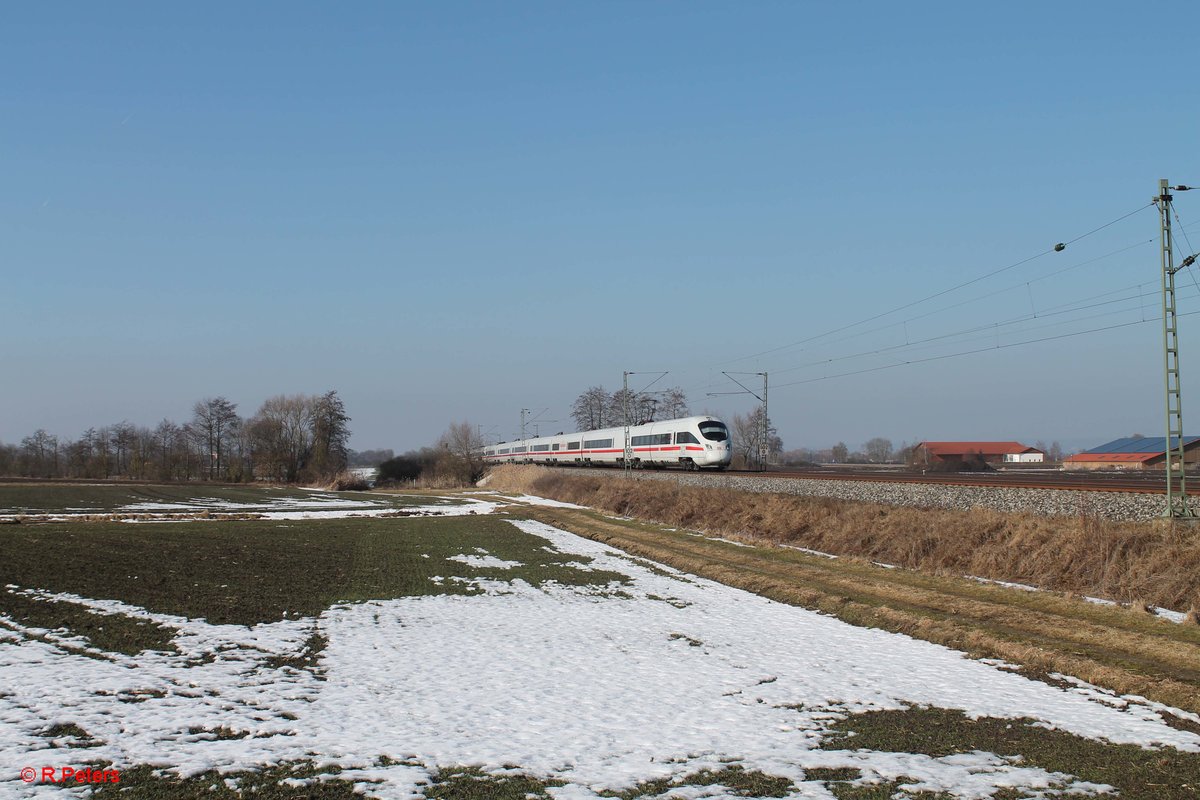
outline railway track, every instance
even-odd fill
[[[928,484],[952,486],[1051,490],[1092,491],[1143,494],[1161,494],[1165,492],[1165,477],[1160,473],[1149,473],[1144,475],[1082,474],[1051,472],[1032,474],[1016,472],[944,473],[922,474],[906,470],[831,469],[813,468],[809,469],[774,469],[763,472],[746,470],[727,470],[718,473],[690,472],[692,476],[710,474],[752,478],[757,477],[779,479],[853,481]],[[616,470],[609,468],[593,468],[599,471],[613,474]],[[1192,476],[1200,487],[1200,475]]]
[[[979,487],[1115,492],[1156,494],[1165,493],[1165,478],[1162,474],[1141,476],[1080,474],[1053,472],[1026,474],[1018,472],[964,473],[932,473],[922,474],[904,471],[829,470],[816,469],[812,470],[775,470],[768,472],[740,472],[736,474],[763,475],[782,478],[908,483]]]

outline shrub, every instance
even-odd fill
[[[360,474],[349,471],[343,471],[330,481],[329,488],[336,491],[364,491],[371,488],[371,483],[367,478]]]

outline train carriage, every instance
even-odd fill
[[[681,467],[685,469],[724,469],[731,463],[732,451],[728,427],[719,419],[709,416],[695,416],[631,426],[629,430],[630,465],[634,467]],[[623,465],[625,461],[625,430],[624,426],[589,431],[530,438],[488,446],[482,451],[485,463],[511,463],[590,466],[595,465]]]

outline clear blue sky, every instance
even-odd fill
[[[588,3],[170,4],[9,4],[0,31],[0,312],[6,345],[0,440],[13,443],[39,427],[69,438],[96,424],[187,419],[196,399],[224,394],[249,416],[268,395],[340,391],[352,418],[355,448],[421,446],[461,419],[509,437],[524,406],[566,426],[571,399],[590,385],[619,388],[622,370],[671,372],[663,383],[688,388],[694,411],[745,412],[755,400],[705,394],[736,389],[719,370],[771,371],[771,415],[788,447],[909,439],[1056,439],[1083,447],[1133,432],[1162,435],[1161,362],[1158,311],[1157,217],[1151,207],[1055,253],[835,336],[745,359],[874,316],[1035,255],[1148,204],[1160,177],[1200,184],[1195,42],[1200,6],[1191,1],[1158,3]],[[841,377],[845,372],[1127,322],[1127,328]],[[1200,389],[1200,315],[1183,320],[1185,390]],[[1200,193],[1176,195],[1180,218],[1200,247]],[[1181,272],[1181,311],[1200,310],[1200,283]],[[949,337],[860,359],[841,357],[934,337]],[[1138,283],[1148,296],[1051,316],[1051,310],[1135,297]],[[1200,390],[1187,393],[1184,420],[1200,420]],[[1034,315],[1039,317],[966,337],[947,335]]]

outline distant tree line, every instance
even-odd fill
[[[592,430],[610,427],[619,427],[625,425],[627,409],[630,424],[640,424],[657,420],[668,420],[689,416],[688,400],[682,389],[675,387],[657,392],[637,392],[620,389],[610,394],[601,386],[593,386],[581,393],[573,403],[571,414],[578,431]]]
[[[245,419],[237,413],[237,405],[223,397],[207,398],[196,403],[190,420],[181,424],[166,418],[151,429],[126,422],[86,430],[77,440],[63,439],[39,429],[16,444],[0,444],[0,475],[39,478],[131,479],[165,481],[213,480],[237,482],[259,480],[294,483],[328,481],[346,469],[348,463],[349,417],[336,390],[320,395],[275,396],[265,401],[255,415]]]

